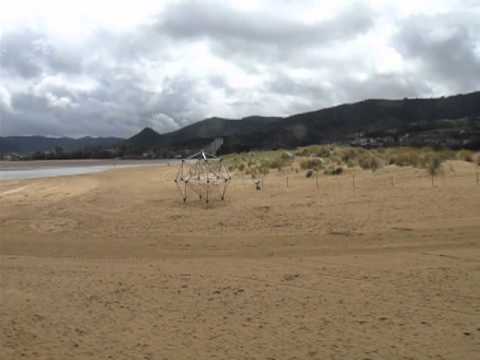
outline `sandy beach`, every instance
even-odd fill
[[[192,197],[184,205],[174,184],[175,166],[136,167],[78,176],[0,182],[0,354],[2,359],[387,359],[475,359],[480,352],[480,185],[476,184],[474,164],[451,160],[444,175],[437,178],[434,187],[423,169],[387,167],[375,172],[357,170],[354,189],[352,175],[319,176],[317,189],[316,180],[297,173],[286,174],[274,172],[265,178],[264,191],[256,191],[251,179],[235,175],[224,202],[214,201],[208,205]]]

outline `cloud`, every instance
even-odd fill
[[[196,41],[204,41],[208,42],[212,50],[223,58],[246,57],[262,62],[281,61],[296,57],[298,52],[303,52],[316,47],[324,47],[333,42],[340,41],[347,41],[367,31],[374,25],[374,13],[370,8],[364,5],[356,4],[348,8],[333,18],[313,23],[306,23],[288,16],[280,17],[272,9],[248,12],[239,10],[223,1],[209,1],[188,0],[169,6],[158,20],[157,31],[179,41],[189,42]],[[240,61],[248,59],[236,59]]]
[[[403,57],[418,64],[420,73],[432,83],[437,83],[452,92],[478,89],[478,81],[474,74],[480,74],[480,54],[478,50],[480,46],[480,24],[479,20],[480,12],[476,14],[462,11],[432,16],[414,16],[401,24],[400,29],[394,40],[394,44]]]
[[[118,13],[104,3],[99,14],[89,15],[93,1],[81,6],[81,13],[62,8],[57,13],[45,10],[46,22],[32,15],[15,22],[5,15],[9,8],[2,9],[0,18],[0,135],[29,134],[82,136],[87,135],[130,136],[146,125],[162,132],[168,132],[210,116],[238,118],[254,114],[283,116],[367,98],[395,98],[443,95],[478,90],[475,75],[480,73],[480,8],[476,2],[463,2],[461,11],[457,0],[413,2],[338,1],[334,2],[275,0],[228,2],[217,0],[162,1],[160,5],[142,0],[148,7],[148,12],[122,4]],[[135,14],[134,21],[127,20],[130,10]]]
[[[389,73],[383,74],[378,74],[364,78],[357,77],[346,74],[340,74],[323,82],[319,79],[311,78],[296,78],[285,74],[277,74],[268,85],[267,92],[272,93],[281,98],[288,104],[287,109],[294,112],[301,112],[307,109],[316,109],[346,102],[351,102],[360,101],[371,98],[396,99],[407,97],[411,97],[428,96],[432,95],[432,91],[427,82],[410,75]]]
[[[11,96],[10,94],[5,87],[4,87],[0,85],[0,111],[11,112],[12,110],[11,100]]]
[[[11,99],[0,90],[0,100],[8,99],[0,102],[16,109],[14,113],[7,113],[0,106],[0,115],[4,120],[4,133],[42,134],[56,136],[71,134],[78,136],[90,135],[115,136],[131,135],[144,126],[151,126],[162,132],[172,131],[191,122],[191,118],[204,116],[201,104],[205,102],[206,96],[197,91],[198,87],[194,80],[183,77],[177,77],[166,80],[162,91],[153,92],[141,88],[141,81],[127,71],[125,76],[119,76],[121,70],[117,69],[115,75],[105,69],[99,69],[95,86],[90,87],[77,83],[71,84],[64,78],[45,78],[36,85],[29,88],[24,92],[14,93]]]
[[[66,109],[66,108],[78,106],[78,105],[73,103],[71,98],[65,96],[59,97],[51,93],[46,93],[45,96],[49,105],[49,107],[54,108],[59,108]]]
[[[332,19],[316,23],[309,24],[283,17],[277,17],[273,11],[247,12],[239,11],[224,2],[191,0],[181,2],[168,8],[162,15],[158,29],[165,31],[175,38],[206,38],[216,41],[238,40],[247,42],[264,44],[285,45],[289,47],[298,47],[306,44],[311,45],[321,42],[326,42],[345,39],[367,30],[373,25],[373,13],[365,6],[356,5],[348,9]]]
[[[0,37],[0,67],[5,73],[26,78],[31,78],[39,76],[45,71],[59,73],[77,73],[81,71],[81,55],[70,52],[68,46],[63,44],[61,48],[51,42],[49,38],[44,33],[32,30],[27,28],[5,33]]]

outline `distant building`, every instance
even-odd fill
[[[9,153],[5,154],[0,154],[0,160],[4,160],[9,161],[19,160],[23,158],[22,157],[20,154],[14,153]]]

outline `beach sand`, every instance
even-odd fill
[[[474,164],[453,161],[447,164],[445,174],[435,180],[434,188],[424,170],[388,167],[377,172],[357,171],[354,190],[352,175],[320,176],[317,182],[301,173],[288,175],[275,172],[266,177],[264,191],[258,192],[250,178],[235,176],[224,202],[214,201],[207,205],[192,197],[184,205],[173,182],[177,168],[166,166],[118,169],[96,174],[44,179],[0,182],[0,359],[380,359],[476,359],[480,351],[480,185],[476,184]]]

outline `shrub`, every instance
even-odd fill
[[[264,176],[268,175],[269,171],[269,168],[265,166],[262,166],[258,168],[258,173]]]
[[[356,165],[355,164],[352,160],[348,160],[346,163],[346,165],[348,168],[352,168]]]
[[[427,164],[426,168],[428,173],[433,177],[439,174],[441,171],[442,162],[440,158],[435,156],[431,158],[430,158]]]
[[[313,171],[315,170],[310,169],[308,170],[307,171],[305,175],[307,179],[308,178],[309,178],[313,176],[315,172]]]
[[[332,152],[330,147],[326,146],[319,146],[319,147],[315,149],[314,155],[318,157],[322,157],[326,158],[330,157],[330,156]]]
[[[292,153],[288,152],[284,151],[286,152],[282,152],[282,154],[280,156],[281,160],[286,161],[292,160],[294,157],[294,155]]]
[[[276,169],[280,170],[288,164],[290,160],[287,156],[287,158],[285,158],[281,156],[264,162],[264,166],[265,166],[272,169]]]
[[[473,162],[474,160],[474,155],[472,151],[468,150],[459,150],[461,151],[457,152],[456,157],[457,159],[469,162]]]
[[[342,167],[337,167],[334,172],[333,175],[339,175],[343,174],[344,170]]]
[[[390,153],[387,162],[390,164],[400,166],[408,166],[419,167],[421,164],[421,160],[418,151],[411,149],[403,149],[394,153]]]
[[[332,146],[322,145],[317,145],[315,146],[311,146],[304,148],[298,150],[295,154],[295,155],[307,157],[305,156],[311,156],[328,158],[331,154],[332,150]]]
[[[344,163],[352,163],[365,154],[367,151],[363,149],[359,148],[338,148],[337,152],[341,159]]]
[[[331,167],[329,168],[324,170],[324,174],[327,175],[341,175],[343,172],[344,171],[342,167]]]
[[[315,158],[309,158],[311,159],[306,159],[301,161],[300,164],[301,169],[305,170],[308,169],[312,169],[317,170],[322,168],[323,166],[323,162],[321,159]]]
[[[363,169],[369,169],[373,171],[374,172],[383,166],[382,161],[378,158],[374,156],[370,155],[366,155],[368,156],[363,156],[358,160],[359,166]]]

